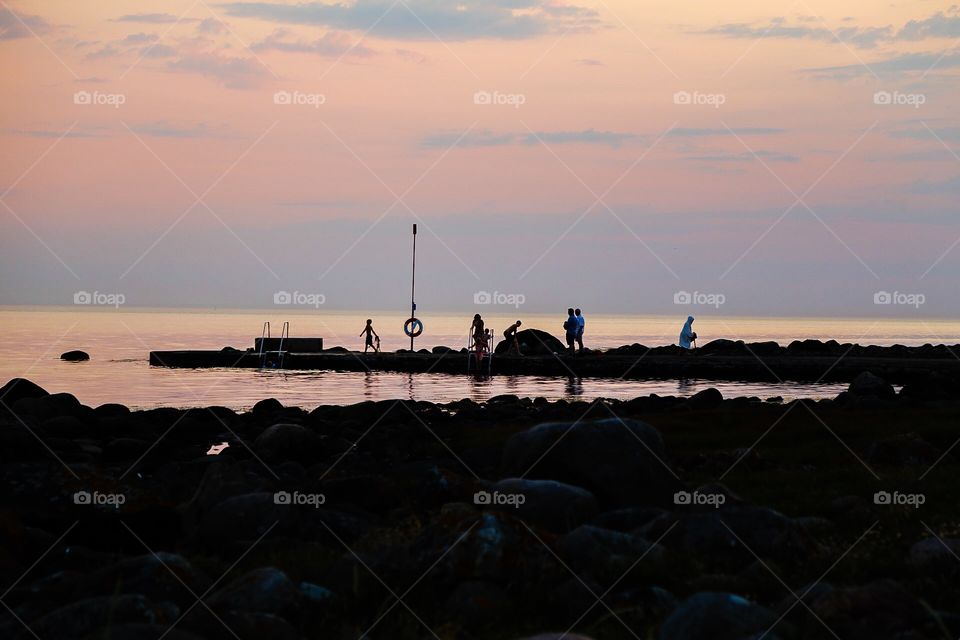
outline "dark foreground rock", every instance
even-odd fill
[[[960,397],[915,392],[890,395],[886,385],[865,378],[841,400],[764,402],[706,391],[691,398],[648,396],[625,401],[551,401],[502,395],[481,403],[465,400],[440,405],[406,400],[301,409],[267,399],[247,413],[219,407],[133,411],[121,405],[85,406],[69,393],[52,394],[27,380],[10,381],[0,395],[0,583],[6,591],[0,611],[0,639],[157,640],[356,638],[491,640],[544,637],[703,639],[816,638],[927,640],[960,637],[960,547],[956,532],[955,479],[960,470],[953,425],[960,424]],[[878,490],[902,497],[923,493],[922,504],[875,500]],[[797,344],[796,354],[835,350],[834,345]],[[704,359],[745,346],[720,343]]]
[[[90,356],[86,352],[79,350],[73,350],[61,354],[60,359],[66,361],[76,362],[89,360]]]
[[[559,481],[587,489],[607,508],[639,505],[658,506],[670,504],[680,483],[667,462],[667,454],[660,434],[650,425],[640,421],[613,418],[595,421],[542,424],[509,438],[504,449],[503,466],[506,473]]]

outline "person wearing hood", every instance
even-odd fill
[[[690,349],[692,346],[692,342],[696,340],[697,336],[692,327],[694,320],[694,316],[689,316],[680,333],[679,340],[679,347],[686,349]]]

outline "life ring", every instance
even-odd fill
[[[415,317],[410,317],[404,324],[404,333],[409,337],[417,337],[421,335],[423,331],[423,323]]]

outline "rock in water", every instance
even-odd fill
[[[90,359],[90,357],[86,352],[79,350],[73,350],[61,354],[60,358],[61,360],[74,362],[81,361],[86,361]]]
[[[667,464],[665,447],[658,431],[647,423],[636,420],[614,418],[573,423],[544,423],[512,436],[505,445],[502,464],[507,474],[540,479],[551,479],[587,489],[607,508],[630,506],[664,506],[672,504],[673,493],[681,488],[679,480]]]
[[[888,382],[867,370],[857,375],[849,385],[848,392],[851,396],[859,397],[892,398],[896,396],[895,390]]]
[[[528,329],[517,332],[517,338],[522,354],[527,355],[550,355],[554,353],[563,353],[566,349],[566,345],[560,340],[547,332],[536,329]],[[512,341],[500,340],[495,347],[495,354],[502,354],[508,351],[512,345]]]
[[[719,592],[701,592],[690,597],[677,608],[662,625],[658,636],[659,640],[700,640],[708,638],[712,640],[742,640],[768,631],[777,620],[777,616],[771,611],[734,594]]]

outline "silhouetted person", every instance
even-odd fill
[[[475,314],[471,327],[472,337],[476,354],[478,361],[482,359],[484,351],[488,342],[486,335],[484,322],[480,314]]]
[[[577,319],[573,308],[567,308],[568,316],[563,324],[567,345],[570,353],[575,353],[575,345],[579,323]]]
[[[577,322],[577,333],[576,340],[579,352],[582,353],[583,349],[583,335],[585,327],[585,320],[581,313],[581,309],[575,309],[575,314]]]
[[[692,342],[696,340],[697,336],[692,327],[694,320],[694,316],[688,316],[686,323],[684,324],[679,337],[679,346],[685,349],[691,349],[692,345]]]
[[[503,333],[505,339],[510,343],[507,353],[515,352],[520,355],[522,355],[517,336],[518,331],[522,321],[518,320],[513,324],[509,326]]]
[[[368,349],[373,348],[375,352],[379,352],[380,337],[375,331],[372,324],[372,319],[367,319],[365,327],[359,336],[365,336],[365,344],[364,353],[368,353]],[[376,338],[376,343],[374,342],[374,338]]]

